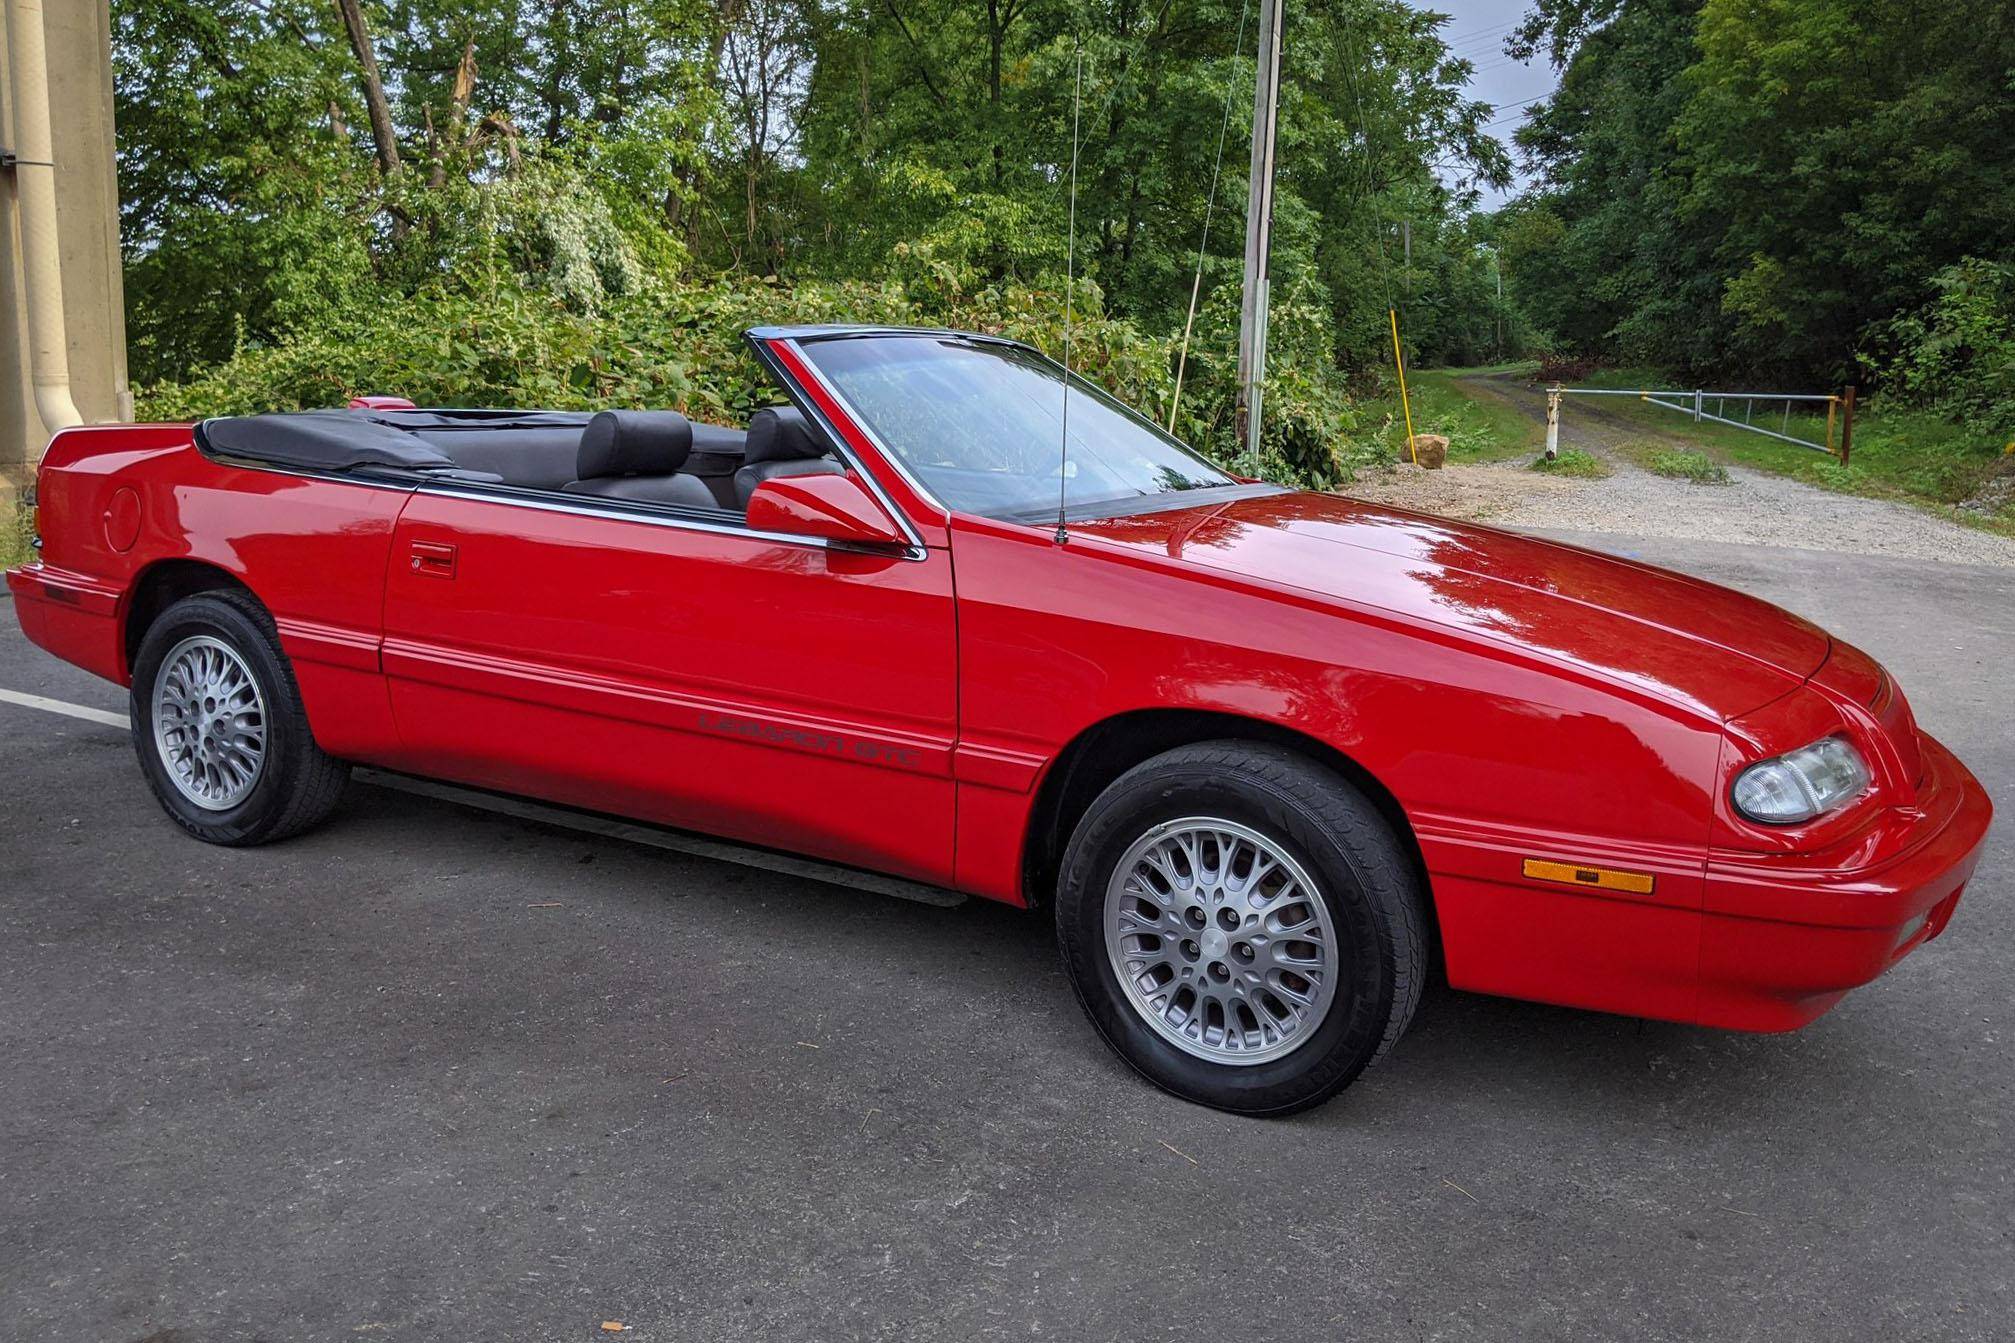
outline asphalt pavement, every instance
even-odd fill
[[[124,730],[0,701],[0,1339],[175,1343],[223,1340],[1254,1339],[2014,1339],[2015,887],[2014,569],[1609,536],[1581,539],[1758,593],[1819,621],[1889,664],[1928,730],[1955,747],[2002,805],[1989,850],[1949,932],[1801,1033],[1750,1037],[1432,990],[1395,1054],[1328,1107],[1284,1122],[1234,1119],[1159,1095],[1108,1054],[1071,1001],[1044,919],[983,903],[930,908],[361,785],[320,831],[269,849],[222,851],[183,837],[145,791]],[[119,711],[124,693],[34,650],[0,608],[0,688]]]

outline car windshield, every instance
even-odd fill
[[[1070,380],[1068,464],[1061,452],[1065,388],[1061,368],[1038,354],[1019,347],[952,337],[886,336],[808,341],[803,350],[909,471],[949,508],[1013,521],[1055,516],[1059,501],[1059,468],[1062,463],[1063,501],[1072,513],[1171,493],[1238,484],[1162,430],[1075,376]]]

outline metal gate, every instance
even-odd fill
[[[1560,400],[1565,395],[1630,397],[1689,416],[1696,422],[1711,421],[1836,456],[1844,466],[1849,460],[1856,389],[1850,386],[1841,395],[1693,390],[1569,388],[1556,385],[1548,389],[1547,457],[1556,456]],[[1827,408],[1824,442],[1791,433],[1793,405],[1822,404]],[[1777,429],[1770,428],[1768,421],[1779,402],[1783,406]],[[1739,419],[1727,413],[1732,403],[1740,403],[1742,413]],[[1756,413],[1759,402],[1766,407],[1765,419],[1759,424]]]

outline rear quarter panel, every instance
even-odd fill
[[[234,466],[201,455],[187,425],[135,425],[68,430],[53,440],[38,473],[37,496],[43,546],[37,584],[16,586],[24,628],[50,651],[124,685],[131,678],[126,616],[150,571],[170,562],[195,562],[223,571],[248,588],[272,614],[300,685],[312,727],[322,747],[337,755],[366,759],[395,744],[378,661],[385,567],[394,523],[409,494],[403,489]],[[74,603],[47,595],[67,588],[84,595]]]

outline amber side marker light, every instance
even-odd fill
[[[1643,895],[1653,893],[1655,881],[1652,875],[1527,858],[1523,862],[1523,875],[1529,878],[1571,885]]]

